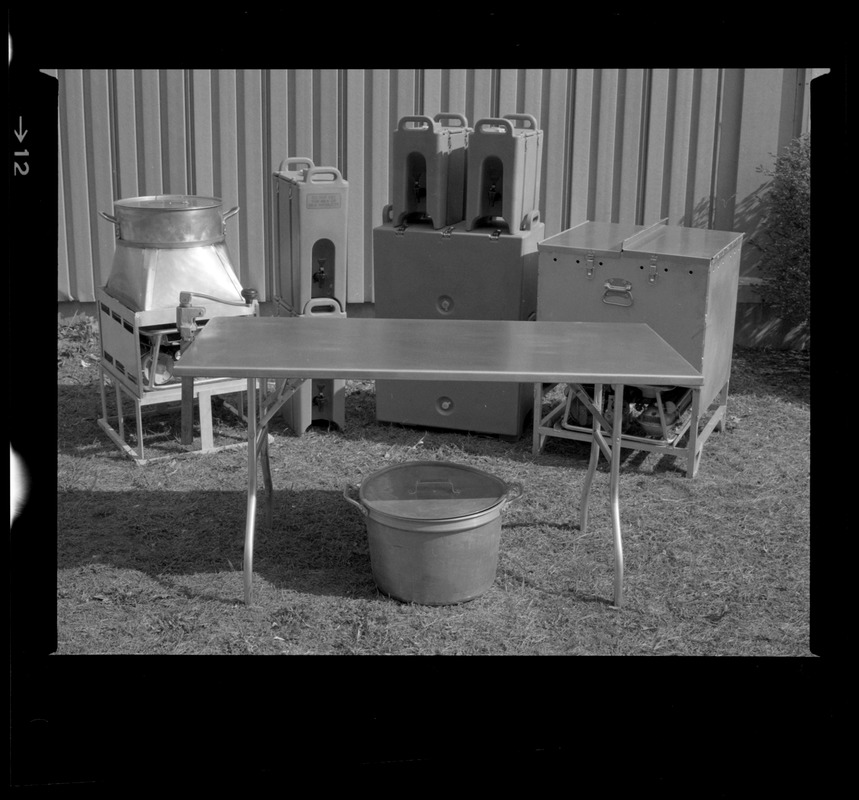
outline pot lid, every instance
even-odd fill
[[[116,200],[115,207],[163,210],[189,210],[211,208],[216,208],[222,205],[222,199],[210,197],[179,195],[157,195]]]
[[[359,495],[369,510],[405,519],[442,520],[473,516],[499,505],[509,490],[505,482],[489,474],[468,466],[438,461],[420,461],[393,465],[373,474],[363,481]]]

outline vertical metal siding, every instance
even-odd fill
[[[306,157],[323,166],[336,166],[350,183],[346,297],[351,304],[373,301],[372,234],[390,197],[389,139],[401,116],[461,112],[473,126],[479,119],[520,112],[534,115],[544,135],[540,209],[547,237],[587,219],[647,224],[667,216],[670,223],[752,232],[759,219],[759,199],[767,178],[756,168],[768,165],[790,139],[809,128],[808,95],[810,69],[555,69],[249,70],[44,70],[59,80],[59,209],[58,298],[90,302],[109,276],[114,251],[114,227],[97,216],[119,198],[158,194],[194,194],[221,197],[225,210],[240,205],[240,213],[227,223],[227,240],[240,280],[268,299],[267,266],[271,260],[271,175],[286,157]],[[756,253],[747,247],[742,274],[754,275]]]

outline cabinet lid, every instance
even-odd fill
[[[744,237],[742,233],[677,226],[660,226],[647,235],[637,236],[624,242],[623,251],[631,255],[653,256],[709,262],[721,257],[729,250],[738,245]]]
[[[538,249],[542,252],[566,251],[591,252],[596,255],[620,257],[625,239],[646,230],[646,226],[629,223],[611,223],[588,221],[577,225],[545,240],[538,245]]]

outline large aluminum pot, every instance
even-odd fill
[[[221,198],[180,195],[158,195],[121,199],[114,202],[114,216],[100,211],[101,216],[115,225],[118,244],[133,247],[192,247],[214,244],[224,240],[227,220],[239,211],[239,207],[234,207],[223,215],[221,211],[222,203]]]
[[[489,589],[495,580],[501,532],[500,510],[523,494],[520,484],[507,484],[497,477],[468,466],[438,461],[419,461],[392,465],[366,478],[360,486],[358,503],[344,490],[344,497],[365,515],[373,577],[381,592],[402,601],[430,605],[454,604],[474,599]]]

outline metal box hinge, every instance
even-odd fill
[[[650,259],[649,270],[649,282],[653,283],[656,281],[657,273],[657,255],[653,254]]]
[[[502,231],[501,229],[496,229],[489,237],[491,241],[498,241],[500,238]]]
[[[402,224],[396,227],[395,228],[395,235],[398,236],[404,236],[404,233],[406,229],[406,224]]]
[[[450,239],[454,230],[455,230],[455,226],[451,226],[444,228],[441,232],[441,236],[446,239]]]
[[[587,276],[588,280],[593,278],[594,268],[594,254],[591,250],[586,255]]]

